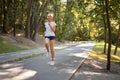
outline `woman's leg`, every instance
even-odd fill
[[[48,53],[49,51],[49,44],[50,40],[47,38],[45,38],[45,46],[47,50]]]
[[[50,40],[50,47],[51,53],[52,61],[54,61],[54,48],[55,40]]]

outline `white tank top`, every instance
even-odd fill
[[[45,32],[45,36],[55,36],[55,33],[53,32],[48,24],[48,22],[46,22],[45,25],[46,31]],[[50,22],[50,25],[53,27],[57,26],[56,25],[56,23],[54,22]]]

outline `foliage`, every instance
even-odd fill
[[[30,35],[33,39],[33,37],[37,29],[39,34],[42,35],[43,35],[44,31],[45,31],[44,24],[46,20],[46,17],[48,13],[53,13],[54,15],[54,19],[57,24],[56,35],[57,40],[99,40],[104,40],[104,31],[103,33],[104,27],[105,25],[103,21],[103,17],[105,14],[105,5],[104,0],[50,0],[48,6],[44,6],[47,0],[33,0],[30,13]],[[28,6],[27,8],[28,2],[31,0],[5,0],[6,2],[6,4],[3,4],[3,0],[0,0],[1,5],[0,6],[0,26],[1,26],[0,30],[2,30],[4,15],[3,10],[4,10],[3,6],[5,5],[6,7],[6,12],[7,16],[6,23],[7,26],[6,29],[8,33],[14,32],[13,31],[14,25],[16,28],[24,31],[24,34],[26,34],[24,30],[25,30],[27,25],[26,26],[27,16],[27,12]],[[112,43],[114,44],[116,43],[115,39],[118,34],[117,33],[118,27],[120,24],[118,23],[119,19],[120,9],[120,4],[119,6],[120,1],[118,0],[110,0],[110,14],[112,29]],[[45,12],[41,21],[40,20],[41,15],[43,14],[43,6],[47,8],[46,9]],[[40,24],[40,28],[36,28],[38,24],[39,22]]]

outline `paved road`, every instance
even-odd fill
[[[52,66],[48,65],[48,61],[50,61],[49,57],[44,56],[40,56],[33,58],[25,60],[19,62],[13,63],[8,64],[0,65],[0,80],[69,80],[69,79],[76,70],[88,55],[89,53],[92,49],[95,43],[91,42],[86,42],[86,43],[78,45],[68,48],[67,48],[63,50],[57,51],[55,56],[56,58],[56,62],[54,66]]]
[[[35,54],[46,53],[46,49],[44,48],[39,48],[37,49],[27,50],[16,52],[6,53],[0,54],[0,62],[4,62],[12,60],[19,58],[26,57],[24,56],[29,56],[33,54]],[[83,43],[85,42],[68,42],[70,43],[66,43],[61,45],[55,45],[55,50],[59,50],[64,49],[71,46],[71,47],[79,44]]]

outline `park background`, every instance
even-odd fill
[[[116,60],[114,61],[118,63],[120,62],[120,34],[120,0],[111,0],[107,3],[103,0],[0,0],[0,50],[0,54],[18,51],[28,49],[33,49],[38,47],[43,46],[44,37],[43,34],[45,30],[44,24],[46,20],[48,12],[49,13],[53,13],[54,15],[54,19],[57,24],[56,33],[56,39],[58,43],[62,43],[72,41],[94,41],[98,43],[95,47],[95,51],[99,51],[102,53],[107,54],[107,59],[105,56],[105,60],[108,60],[108,65],[109,65],[111,56],[109,55],[113,54],[117,56],[111,58]],[[110,66],[107,66],[108,70]]]

